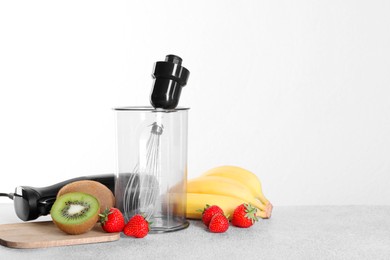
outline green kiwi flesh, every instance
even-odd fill
[[[57,198],[52,207],[50,213],[54,223],[55,223],[58,228],[66,233],[74,235],[85,233],[92,229],[98,221],[100,206],[99,201],[93,196],[85,193],[79,192],[72,192],[63,195]]]

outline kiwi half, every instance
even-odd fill
[[[100,213],[103,213],[107,208],[111,208],[115,206],[115,198],[113,194],[110,189],[109,189],[104,185],[96,181],[88,180],[82,180],[80,181],[76,181],[68,184],[62,187],[58,192],[57,197],[72,192],[83,192],[91,195],[95,197],[99,201],[100,205]]]
[[[100,206],[99,201],[93,196],[85,193],[79,192],[72,192],[63,195],[57,198],[52,207],[50,213],[54,223],[55,223],[58,228],[66,233],[74,235],[85,233],[93,228],[96,223],[97,223]]]

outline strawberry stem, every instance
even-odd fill
[[[203,214],[209,207],[210,209],[210,205],[208,204],[206,204],[204,208],[205,209],[198,209],[195,211],[202,213]]]
[[[245,216],[252,221],[253,224],[256,221],[258,221],[258,219],[256,215],[257,211],[257,208],[253,207],[251,204],[244,204],[245,208],[246,215]]]
[[[108,220],[108,215],[112,213],[108,207],[104,210],[104,212],[100,214],[99,215],[99,222],[104,225],[106,221],[107,222]]]

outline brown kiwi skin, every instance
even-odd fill
[[[81,224],[67,225],[57,222],[53,219],[53,221],[58,228],[64,232],[71,235],[77,235],[85,233],[91,230],[96,224],[98,220],[99,216],[99,214],[96,214],[96,215],[88,220]]]
[[[67,193],[74,192],[81,192],[89,194],[95,197],[99,201],[100,205],[100,213],[103,213],[106,208],[111,208],[115,206],[115,197],[111,190],[104,185],[99,182],[90,180],[82,180],[80,181],[76,181],[68,184],[62,187],[57,194],[57,198],[62,195]]]

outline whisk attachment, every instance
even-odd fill
[[[145,152],[141,154],[139,159],[133,171],[129,176],[123,197],[125,217],[128,221],[134,214],[142,213],[149,221],[153,216],[156,204],[160,192],[159,185],[161,181],[160,156],[160,137],[163,132],[163,125],[159,125],[156,121],[148,126],[151,127],[149,137],[146,143]]]

